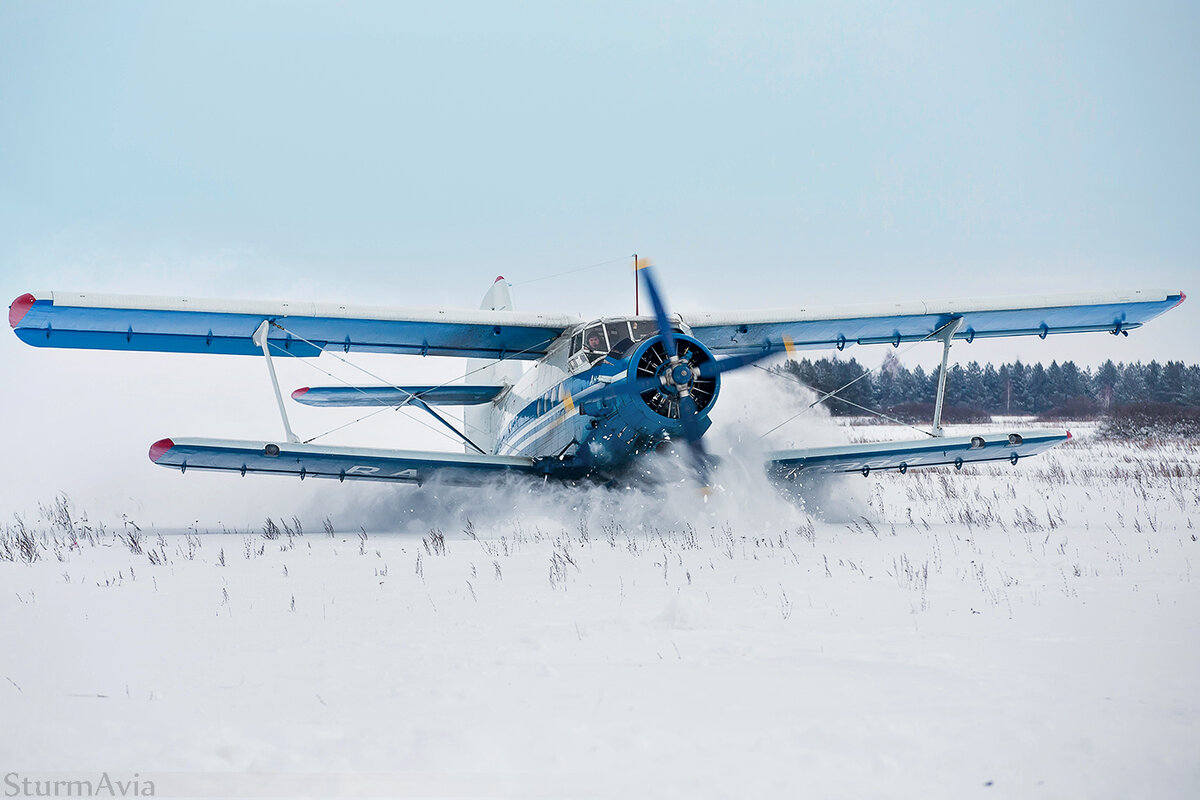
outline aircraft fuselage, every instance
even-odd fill
[[[673,363],[668,357],[650,319],[634,317],[601,319],[567,332],[495,402],[498,434],[494,452],[498,455],[515,455],[536,458],[549,474],[566,477],[617,472],[643,453],[683,434],[678,409],[679,392],[691,393],[696,400],[705,430],[709,426],[708,413],[716,400],[720,378],[704,379],[692,374],[690,367],[713,359],[711,352],[679,326],[676,333],[678,357]]]

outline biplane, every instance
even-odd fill
[[[297,302],[265,302],[48,292],[24,293],[9,306],[9,322],[18,337],[32,346],[261,357],[267,368],[283,423],[283,439],[256,441],[171,437],[151,444],[150,461],[173,469],[418,483],[435,480],[474,485],[500,475],[609,480],[630,469],[641,457],[675,441],[703,474],[714,461],[703,444],[724,378],[773,356],[802,350],[940,342],[942,361],[930,435],[925,439],[767,452],[763,469],[778,480],[793,480],[812,473],[871,471],[1022,460],[1070,439],[1066,430],[1030,429],[947,437],[941,423],[950,345],[982,338],[1098,332],[1124,336],[1185,300],[1183,292],[1140,291],[936,301],[774,311],[670,313],[651,266],[636,262],[654,314],[584,320],[571,316],[513,311],[508,281],[496,277],[478,310],[408,309]],[[327,353],[343,358],[358,352],[467,359],[464,382],[441,385],[342,385],[303,387],[290,393],[295,402],[318,407],[411,407],[429,415],[463,442],[464,453],[332,446],[301,442],[292,430],[272,359],[282,357],[314,359]],[[438,409],[463,406],[462,427]]]

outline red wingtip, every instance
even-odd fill
[[[497,276],[495,279],[494,283],[497,283],[505,280],[506,279],[502,276]]]
[[[174,446],[174,442],[169,438],[164,438],[153,443],[149,450],[149,457],[151,461],[157,463],[162,456]]]
[[[1181,289],[1180,294],[1180,298],[1177,302],[1173,308],[1183,303],[1186,299],[1186,295]]]
[[[294,390],[291,394],[292,399],[297,400],[303,395],[309,391],[310,391],[310,387],[304,387]]]
[[[1069,440],[1073,438],[1072,434],[1068,429],[1066,432],[1066,439]]]
[[[35,302],[35,298],[31,293],[26,293],[15,299],[9,308],[9,313],[8,317],[11,328],[16,328]]]

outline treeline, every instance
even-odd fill
[[[1019,361],[998,366],[973,362],[948,369],[946,395],[947,421],[968,421],[980,415],[1037,415],[1082,418],[1109,413],[1121,407],[1150,404],[1193,409],[1200,407],[1200,365],[1187,366],[1181,361],[1124,364],[1109,361],[1093,371],[1070,362],[1028,365]],[[834,415],[864,414],[863,408],[896,413],[903,419],[932,407],[937,387],[939,368],[927,372],[920,366],[909,369],[889,353],[880,369],[869,372],[854,359],[789,360],[781,369],[822,394],[840,389],[834,397],[825,403]]]

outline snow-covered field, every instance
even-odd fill
[[[1200,581],[1191,564],[1199,557],[1200,446],[1108,442],[1081,425],[1067,447],[1018,465],[846,477],[815,486],[805,507],[787,503],[731,458],[719,474],[726,488],[706,500],[688,483],[639,492],[500,485],[489,490],[372,488],[385,507],[374,530],[349,529],[333,513],[329,535],[319,517],[296,530],[217,532],[96,531],[66,504],[28,525],[38,560],[25,563],[14,524],[7,525],[8,560],[0,561],[0,766],[11,782],[57,777],[153,780],[158,796],[947,797],[1194,797],[1200,794]],[[843,432],[854,439],[904,437],[896,428],[862,426]]]

